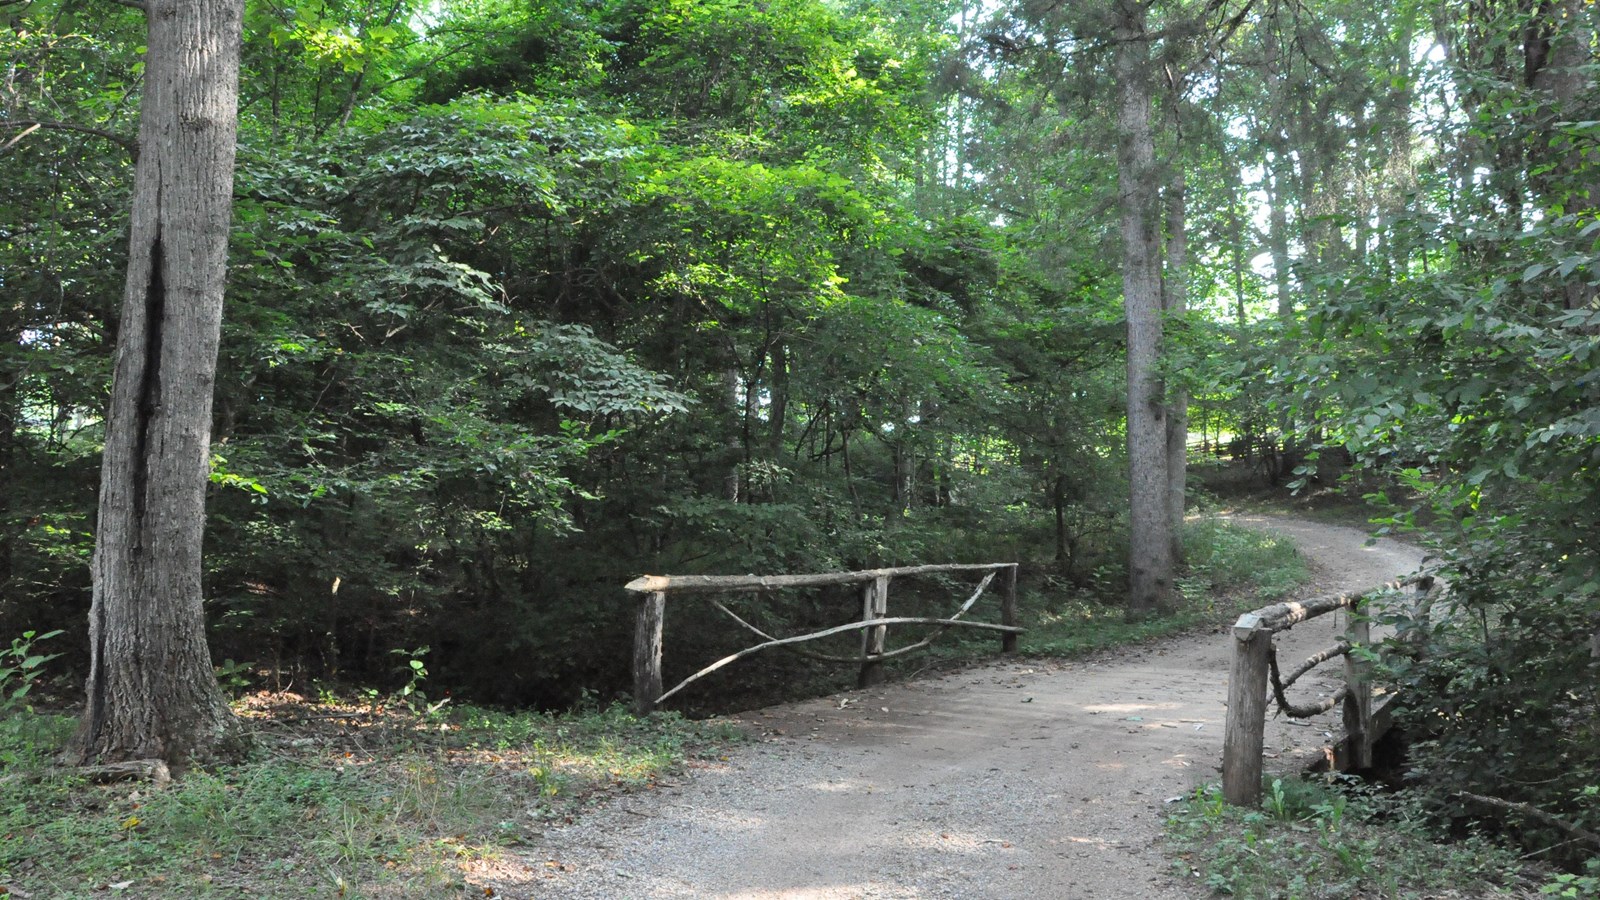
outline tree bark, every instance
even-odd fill
[[[775,461],[780,458],[784,445],[788,400],[788,353],[786,343],[780,338],[773,345],[771,356],[771,373],[770,377],[771,395],[768,429],[768,459]]]
[[[1595,59],[1592,49],[1596,28],[1583,0],[1560,0],[1547,6],[1546,20],[1533,29],[1524,52],[1528,62],[1527,77],[1531,87],[1541,95],[1541,131],[1557,120],[1590,118],[1582,102],[1594,86],[1590,71]],[[1587,212],[1600,205],[1600,185],[1594,172],[1600,161],[1600,153],[1569,137],[1532,143],[1530,153],[1535,163],[1544,163],[1546,173],[1530,177],[1545,204],[1562,207],[1567,214]],[[1584,280],[1570,278],[1562,287],[1562,304],[1569,309],[1580,309],[1592,304],[1597,292]]]
[[[157,758],[179,766],[230,751],[238,731],[213,674],[204,628],[201,557],[213,390],[221,321],[234,166],[242,0],[149,0],[146,69],[131,219],[129,265],[119,332],[102,470],[90,620],[91,660],[86,710],[66,758],[79,764]]]
[[[1288,154],[1288,141],[1284,132],[1287,123],[1288,107],[1284,97],[1287,91],[1284,59],[1274,23],[1263,32],[1266,45],[1269,109],[1265,141],[1271,157],[1264,169],[1269,210],[1268,239],[1273,264],[1278,316],[1285,325],[1292,321],[1294,307],[1290,277],[1291,265],[1287,216],[1294,165]]]
[[[1182,561],[1182,528],[1186,506],[1187,448],[1189,421],[1189,397],[1185,389],[1178,387],[1170,392],[1166,423],[1167,497],[1172,558],[1175,564]],[[1187,249],[1186,208],[1186,180],[1182,168],[1177,168],[1168,184],[1165,208],[1167,225],[1165,274],[1163,280],[1166,318],[1181,318],[1187,309],[1186,283]]]
[[[1151,67],[1148,37],[1145,31],[1146,7],[1140,0],[1117,0],[1114,33],[1116,44],[1115,73],[1118,84],[1118,166],[1124,260],[1123,271],[1124,306],[1127,325],[1127,438],[1130,478],[1130,590],[1128,612],[1136,616],[1150,613],[1170,600],[1173,582],[1171,530],[1167,493],[1168,473],[1164,391],[1157,369],[1162,337],[1159,237],[1159,197],[1151,122]]]
[[[723,388],[732,412],[726,444],[727,456],[727,466],[723,478],[723,498],[732,503],[738,503],[741,498],[741,465],[745,460],[745,443],[742,437],[745,433],[745,405],[741,390],[741,372],[736,365],[723,370],[722,380]]]
[[[0,379],[10,379],[0,384],[0,603],[6,602],[10,596],[10,583],[13,573],[13,558],[16,533],[11,524],[11,498],[16,480],[15,470],[16,456],[16,430],[18,422],[18,400],[17,381],[20,377],[20,369],[9,372],[0,371]]]

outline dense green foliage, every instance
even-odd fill
[[[1488,4],[1442,26],[1445,65],[1413,69],[1394,47],[1394,70],[1418,111],[1434,113],[1415,137],[1408,121],[1385,126],[1392,140],[1409,141],[1415,157],[1404,194],[1377,202],[1383,218],[1354,225],[1354,248],[1332,235],[1335,253],[1306,262],[1302,277],[1315,286],[1315,301],[1287,335],[1295,357],[1276,361],[1291,415],[1369,468],[1386,473],[1420,500],[1395,506],[1392,527],[1425,521],[1451,584],[1447,614],[1427,623],[1424,641],[1398,647],[1391,675],[1406,688],[1412,774],[1438,814],[1462,824],[1495,812],[1458,795],[1461,790],[1560,811],[1568,823],[1600,823],[1593,776],[1600,764],[1600,530],[1600,380],[1600,329],[1596,329],[1596,215],[1593,162],[1579,152],[1593,128],[1595,62],[1587,42],[1593,16]],[[1585,856],[1598,848],[1574,846],[1547,822],[1520,821],[1519,834],[1531,845],[1561,844],[1555,855]],[[1584,42],[1578,58],[1562,57],[1567,41]],[[1415,41],[1404,29],[1384,39]]]
[[[637,574],[805,571],[917,562],[1022,560],[1033,620],[1104,617],[1123,595],[1127,533],[1123,360],[1110,17],[1090,7],[839,0],[321,3],[247,3],[235,224],[212,472],[206,582],[214,652],[234,676],[284,683],[344,679],[400,687],[425,648],[431,684],[485,700],[554,706],[625,691],[630,612],[619,586]],[[1595,5],[1586,3],[1161,3],[1148,12],[1157,144],[1168,199],[1186,181],[1188,218],[1168,212],[1165,237],[1188,233],[1188,261],[1165,269],[1186,288],[1189,310],[1165,321],[1165,384],[1192,397],[1191,446],[1250,461],[1264,479],[1320,490],[1351,466],[1398,500],[1390,527],[1426,523],[1452,587],[1448,608],[1388,662],[1407,690],[1413,766],[1433,811],[1462,827],[1496,810],[1462,805],[1460,791],[1529,804],[1592,832],[1600,756],[1600,355]],[[0,584],[0,636],[65,629],[55,646],[81,663],[98,458],[120,287],[141,60],[139,11],[125,4],[16,0],[0,4]],[[687,603],[672,610],[668,676],[736,640]],[[820,591],[773,608],[772,628],[846,619],[858,598]],[[1554,825],[1521,827],[1531,845],[1556,842]],[[792,682],[793,670],[764,672],[753,690]],[[1197,559],[1186,588],[1212,576]]]
[[[917,11],[844,10],[813,0],[750,6],[659,1],[584,5],[485,3],[440,6],[249,8],[233,256],[216,415],[207,583],[215,655],[274,678],[391,679],[391,649],[427,646],[435,680],[487,700],[557,704],[622,687],[631,611],[618,586],[640,572],[802,571],[909,562],[1038,558],[1070,584],[1114,583],[1119,530],[1116,298],[1029,255],[1042,239],[991,225],[976,197],[937,175],[949,150],[935,70],[956,55],[952,35],[926,34]],[[81,637],[95,464],[106,386],[128,154],[117,144],[64,126],[127,133],[137,101],[137,12],[92,10],[73,3],[31,2],[4,8],[15,34],[6,121],[50,121],[7,147],[12,228],[4,234],[7,353],[1,620],[15,632],[49,623]],[[683,661],[716,649],[686,607]],[[843,596],[812,598],[796,616],[829,616],[855,602]],[[62,163],[86,139],[96,151]]]

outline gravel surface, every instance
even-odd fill
[[[1177,871],[1160,847],[1165,802],[1218,778],[1231,647],[1226,631],[1190,635],[1074,661],[1007,660],[941,677],[810,700],[734,716],[755,738],[722,762],[694,767],[673,784],[621,798],[572,825],[551,832],[522,859],[504,861],[481,876],[503,896],[592,900],[631,898],[869,898],[931,900],[935,898],[1184,898],[1209,896],[1201,884]],[[1249,514],[1235,521],[1286,534],[1297,542],[1319,576],[1303,596],[1367,588],[1417,569],[1421,551],[1389,540],[1369,544],[1360,529]],[[1288,771],[1319,755],[1334,722],[1330,717],[1304,726],[1268,721],[1268,767]],[[1281,658],[1294,660],[1330,643],[1343,627],[1342,616],[1327,616],[1292,630]],[[1330,690],[1339,666],[1317,669],[1304,690]]]

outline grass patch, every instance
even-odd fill
[[[312,703],[291,695],[259,695],[242,700],[237,709],[255,739],[255,758],[242,765],[187,775],[171,786],[87,784],[70,771],[50,768],[50,758],[74,727],[70,718],[25,712],[8,718],[0,732],[0,894],[57,898],[250,898],[491,896],[482,885],[515,856],[508,851],[604,797],[623,791],[653,789],[660,778],[712,755],[740,735],[731,726],[690,722],[667,712],[640,721],[620,708],[552,716],[462,708],[434,717],[360,704]]]
[[[1326,781],[1274,779],[1265,793],[1262,809],[1250,810],[1226,805],[1216,785],[1201,788],[1180,804],[1167,820],[1167,838],[1181,875],[1202,883],[1216,894],[1264,900],[1345,900],[1354,897],[1394,898],[1537,897],[1532,877],[1513,851],[1476,836],[1453,842],[1438,841],[1422,824],[1422,814],[1409,808],[1404,795],[1381,795]]]
[[[1184,632],[1211,620],[1214,616],[1202,610],[1185,608],[1171,613],[1130,620],[1121,607],[1089,600],[1076,600],[1039,613],[1019,642],[1019,649],[1026,655],[1068,657],[1164,637]]]
[[[1290,540],[1215,519],[1197,519],[1186,524],[1183,534],[1186,564],[1177,582],[1181,598],[1175,608],[1150,617],[1130,621],[1121,605],[1082,597],[1054,604],[1027,604],[1037,611],[1019,645],[1025,653],[1046,656],[1071,656],[1172,635],[1282,598],[1309,578],[1309,569]],[[1106,586],[1103,593],[1113,594],[1116,586]]]

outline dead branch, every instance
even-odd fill
[[[899,624],[920,624],[958,626],[1020,634],[1027,630],[1021,627],[962,621],[951,619],[939,619],[920,617],[891,617],[866,620],[838,626],[809,634],[771,641],[748,648],[723,658],[698,671],[658,697],[656,702],[660,703],[695,681],[738,660],[765,649],[822,638],[850,631]],[[886,658],[888,653],[872,657],[876,659]]]
[[[790,588],[866,582],[885,577],[959,571],[991,571],[1012,567],[1016,563],[993,563],[989,564],[946,564],[888,568],[839,573],[762,576],[644,575],[626,584],[625,589],[639,594],[669,591],[728,592]]]
[[[1274,698],[1284,714],[1292,718],[1309,718],[1332,709],[1340,703],[1349,692],[1348,684],[1341,686],[1333,695],[1315,703],[1303,706],[1292,704],[1285,696],[1285,685],[1280,678],[1276,655],[1276,647],[1270,649],[1268,656],[1270,677]]]
[[[1556,828],[1589,845],[1600,848],[1600,835],[1525,802],[1508,801],[1500,798],[1463,791],[1458,791],[1457,796],[1497,809],[1520,814]]]

